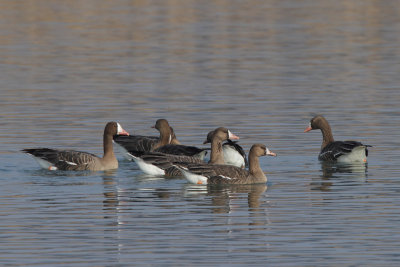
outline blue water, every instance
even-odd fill
[[[115,1],[57,2],[42,0],[25,2],[5,1],[0,12],[0,117],[0,217],[0,264],[11,266],[177,266],[188,265],[227,266],[231,265],[290,266],[398,266],[400,262],[399,168],[400,78],[400,11],[396,1],[254,1],[250,2],[200,1],[159,2]],[[240,143],[247,152],[253,143],[265,143],[278,157],[261,157],[260,163],[268,178],[267,185],[209,187],[189,185],[185,180],[146,176],[131,162],[126,161],[119,152],[120,168],[116,171],[88,173],[42,171],[32,158],[20,152],[22,148],[43,147],[76,149],[102,155],[102,135],[105,123],[114,119],[132,134],[158,135],[151,127],[158,118],[167,118],[182,143],[201,146],[208,132],[223,125],[240,137]],[[330,123],[336,140],[354,139],[372,146],[367,169],[356,166],[323,166],[317,159],[322,139],[320,132],[302,133],[314,114],[323,114]]]

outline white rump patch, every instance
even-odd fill
[[[208,178],[202,175],[200,175],[192,173],[185,168],[181,168],[183,167],[179,168],[186,179],[191,183],[201,185],[206,185],[208,181]]]
[[[57,170],[59,169],[49,162],[43,159],[33,156],[33,157],[43,169],[52,170]]]
[[[360,163],[366,162],[367,158],[366,153],[365,146],[356,146],[350,153],[340,156],[337,160],[338,162],[345,163],[362,162]]]
[[[127,155],[129,155],[135,162],[142,171],[146,174],[158,176],[159,175],[165,175],[165,171],[162,169],[152,164],[150,164],[146,162],[142,159],[133,155],[128,153]]]

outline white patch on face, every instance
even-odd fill
[[[172,140],[172,135],[170,133],[169,138],[169,142],[168,143],[170,144]]]
[[[228,130],[228,138],[231,138],[232,137],[232,133]]]
[[[118,134],[122,133],[122,127],[117,121],[117,132]]]

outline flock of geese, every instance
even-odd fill
[[[190,182],[196,184],[254,184],[267,182],[267,178],[259,163],[259,156],[277,156],[262,144],[254,144],[248,154],[248,160],[242,147],[237,143],[238,137],[226,128],[221,127],[209,132],[203,144],[211,143],[211,149],[182,145],[177,139],[173,129],[165,119],[159,119],[153,127],[159,131],[159,136],[153,136],[131,135],[116,122],[108,122],[104,128],[103,143],[104,153],[102,158],[90,153],[71,150],[62,150],[46,148],[39,148],[23,149],[22,151],[31,155],[35,158],[41,167],[51,170],[81,171],[85,170],[94,171],[101,171],[118,168],[118,161],[115,156],[113,148],[113,142],[118,145],[127,159],[133,160],[144,173],[152,175],[163,175],[167,177],[174,177],[183,176]],[[368,146],[356,141],[334,141],[330,125],[323,116],[318,115],[312,118],[309,125],[304,132],[320,129],[322,133],[323,139],[319,156],[319,160],[324,161],[349,163],[358,162],[366,163],[368,154]],[[203,160],[210,149],[209,162]]]

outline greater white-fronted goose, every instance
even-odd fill
[[[108,122],[106,125],[104,130],[103,141],[104,154],[102,158],[90,153],[71,150],[62,150],[46,148],[41,148],[23,149],[22,151],[31,155],[36,159],[40,166],[46,169],[51,170],[81,171],[83,170],[96,171],[100,171],[118,168],[118,162],[114,154],[112,141],[115,134],[124,135],[129,135],[128,132],[123,129],[119,123],[115,122]]]
[[[138,166],[144,173],[152,175],[165,175],[171,177],[180,176],[181,172],[177,168],[172,165],[178,163],[182,165],[193,163],[200,164],[204,163],[204,161],[196,157],[169,154],[152,152],[148,152],[139,157],[132,155],[131,154],[131,158],[136,162]],[[222,152],[221,146],[223,141],[229,139],[240,139],[236,135],[232,134],[228,129],[223,127],[220,127],[213,131],[211,139],[211,151],[210,162],[215,163],[224,164],[224,156]]]
[[[142,136],[138,135],[124,136],[114,136],[114,140],[118,145],[119,149],[123,154],[126,159],[131,159],[131,155],[140,156],[148,152],[158,152],[168,154],[196,157],[203,159],[207,153],[207,150],[191,146],[182,145],[178,140],[172,127],[170,127],[168,121],[164,119],[159,119],[156,123],[152,128],[156,128],[160,133],[160,137],[150,136]]]
[[[340,162],[344,163],[363,162],[367,162],[368,151],[367,147],[369,147],[368,145],[364,145],[360,142],[356,141],[334,141],[334,140],[331,128],[327,120],[321,115],[317,115],[310,120],[310,124],[303,132],[308,132],[316,129],[320,129],[322,133],[323,139],[318,159],[322,161]]]
[[[265,155],[276,156],[276,154],[272,152],[262,144],[254,144],[251,148],[249,154],[249,170],[242,169],[242,168],[230,165],[210,164],[192,164],[184,166],[182,165],[176,164],[177,166],[188,181],[194,184],[204,184],[202,185],[211,184],[215,185],[218,184],[250,184],[263,183],[267,182],[267,178],[260,166],[259,161],[259,157]]]
[[[244,168],[248,166],[248,162],[246,156],[246,154],[241,146],[236,142],[229,139],[224,143],[223,142],[222,147],[224,158],[224,164],[237,166],[238,167]],[[211,137],[213,133],[213,131],[212,131],[207,135],[207,139],[204,142],[204,144],[212,142],[211,141]]]
[[[175,135],[167,120],[165,119],[158,119],[153,127],[158,130],[160,134],[159,137],[152,136],[132,135],[128,136],[124,136],[118,135],[114,136],[114,140],[118,145],[124,149],[124,154],[129,153],[135,156],[140,156],[147,152],[152,151],[162,146],[173,143],[180,143],[172,138],[176,139]]]

